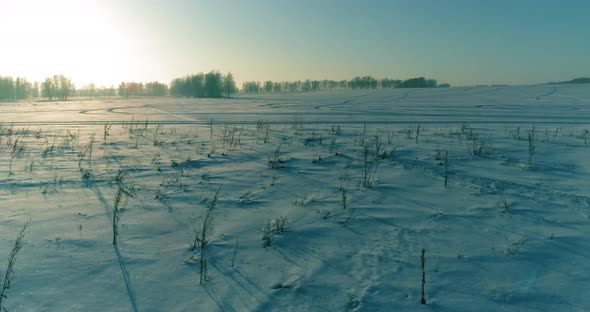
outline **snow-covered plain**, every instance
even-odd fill
[[[590,156],[590,85],[541,85],[535,86],[373,90],[243,96],[227,100],[162,98],[82,99],[65,102],[0,103],[0,274],[4,275],[7,259],[20,227],[31,219],[15,269],[15,277],[4,304],[11,311],[586,311],[590,310]],[[198,253],[188,247],[204,209],[218,189],[220,193],[213,223],[214,232],[207,250],[208,282],[199,285]],[[120,221],[119,245],[112,245],[112,211],[119,184],[134,193]],[[262,229],[267,221],[286,218],[285,232],[275,234],[269,247],[263,248]],[[366,145],[368,163],[376,169],[372,187],[362,186]],[[426,305],[420,305],[421,267],[420,250],[425,249]],[[444,150],[448,151],[448,188],[444,188]],[[529,137],[534,128],[534,154],[529,165]],[[481,156],[469,154],[468,146],[480,147]],[[106,123],[112,124],[105,143],[104,131]]]

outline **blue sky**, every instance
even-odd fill
[[[346,79],[360,74],[404,79],[423,75],[456,85],[487,84],[525,84],[569,79],[590,74],[590,1],[501,0],[479,1],[453,0],[446,1],[422,0],[411,1],[285,0],[216,1],[96,0],[79,1],[57,0],[41,9],[30,9],[49,1],[19,0],[0,0],[1,4],[13,5],[12,9],[0,14],[0,29],[4,29],[2,16],[34,26],[11,35],[37,38],[46,24],[61,18],[63,27],[71,27],[75,37],[89,36],[98,39],[58,43],[41,39],[44,46],[49,45],[54,52],[44,56],[29,40],[16,40],[19,45],[8,48],[14,52],[0,52],[0,75],[18,75],[36,78],[60,70],[80,83],[95,81],[100,84],[117,83],[122,80],[168,80],[189,73],[215,69],[223,72],[232,71],[238,80]],[[31,63],[30,58],[41,59]],[[88,59],[95,60],[89,66]]]

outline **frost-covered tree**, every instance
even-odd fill
[[[75,90],[74,86],[70,79],[62,75],[55,75],[52,77],[46,78],[41,87],[42,91],[42,96],[49,98],[49,100],[56,99],[65,101]]]
[[[227,82],[231,88],[232,82],[226,81],[227,77],[216,71],[212,71],[206,74],[201,73],[189,75],[181,78],[173,79],[170,85],[170,94],[173,96],[177,96],[199,98],[207,97],[212,98],[219,98],[223,95],[227,95],[227,89],[224,83]],[[232,75],[230,80],[233,81],[233,77]],[[230,89],[230,94],[233,93]],[[233,84],[235,86],[235,81]]]
[[[230,98],[231,94],[235,93],[237,89],[235,81],[231,72],[228,72],[223,78],[223,92],[225,96],[225,97]]]
[[[265,81],[263,87],[264,92],[272,92],[273,90],[273,82],[271,81]]]
[[[258,93],[261,91],[261,87],[260,82],[252,81],[248,82],[244,82],[242,86],[242,92],[247,93]]]
[[[211,98],[221,98],[222,96],[222,76],[219,72],[213,71],[211,71],[205,75],[205,85],[206,97]]]
[[[33,84],[29,82],[24,78],[18,77],[16,79],[12,77],[0,77],[0,100],[6,101],[7,100],[11,101],[15,100],[19,100],[31,97],[37,97],[39,92],[36,92]]]

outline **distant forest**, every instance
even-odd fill
[[[170,96],[177,96],[199,98],[219,98],[224,97],[229,98],[234,93],[238,91],[232,74],[230,73],[223,75],[218,72],[212,71],[206,74],[200,73],[186,76],[181,78],[177,78],[172,81],[170,85]]]
[[[263,83],[256,81],[244,82],[241,91],[245,93],[278,92],[307,92],[333,90],[358,89],[397,88],[426,88],[449,87],[449,84],[444,84],[438,85],[436,80],[432,79],[427,79],[422,77],[409,79],[404,81],[400,80],[384,78],[379,80],[371,76],[357,77],[350,80],[342,80],[338,81],[332,80],[316,80],[294,81],[284,81],[280,82],[266,81]]]
[[[371,76],[356,77],[350,80],[320,80],[286,81],[277,82],[269,81],[262,82],[256,81],[243,82],[241,90],[237,87],[232,73],[222,74],[216,71],[194,74],[174,79],[168,84],[155,81],[146,83],[138,82],[122,82],[118,86],[102,87],[97,87],[93,84],[87,84],[76,90],[70,78],[60,75],[49,77],[42,82],[32,82],[20,77],[6,77],[0,76],[0,101],[13,101],[31,98],[45,98],[49,100],[67,100],[72,97],[119,96],[124,97],[147,96],[165,96],[199,98],[229,98],[237,92],[250,93],[283,92],[308,92],[334,90],[392,88],[424,88],[449,87],[449,84],[437,84],[437,80],[420,77],[406,80],[388,79],[377,79]]]
[[[568,81],[556,82],[551,82],[548,84],[590,84],[590,78],[582,77],[580,78],[576,78]]]
[[[61,100],[67,100],[75,91],[74,85],[72,84],[70,79],[62,75],[54,75],[56,76],[46,78],[42,83],[36,82],[32,83],[23,78],[4,77],[0,76],[0,100],[19,100],[29,98],[47,97],[50,101],[54,99]]]

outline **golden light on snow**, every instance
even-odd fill
[[[0,0],[0,26],[3,36],[8,36],[2,42],[11,44],[0,49],[0,75],[24,76],[31,80],[40,80],[55,74],[63,74],[70,77],[79,86],[92,81],[98,85],[107,85],[119,83],[112,77],[128,77],[130,71],[137,73],[142,66],[150,67],[142,57],[148,53],[138,50],[133,42],[139,38],[133,36],[133,21],[124,19],[104,1],[76,1],[68,0],[46,1],[14,1]]]

